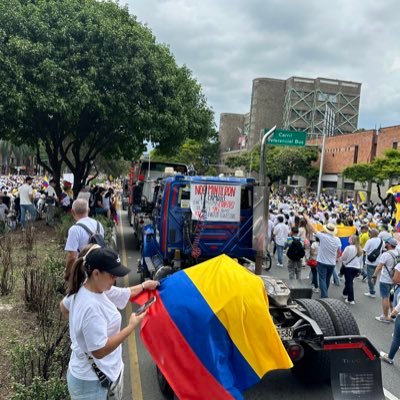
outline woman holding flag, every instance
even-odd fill
[[[96,244],[85,246],[71,269],[68,285],[68,294],[60,303],[61,312],[64,318],[69,320],[71,344],[72,351],[67,374],[68,389],[72,400],[82,399],[91,400],[106,400],[110,389],[115,395],[115,399],[121,399],[123,378],[122,343],[142,321],[146,313],[140,315],[132,314],[126,327],[121,329],[121,313],[117,310],[125,308],[129,300],[145,290],[154,290],[159,286],[159,282],[149,280],[141,284],[127,288],[119,288],[114,286],[117,277],[122,277],[128,274],[130,270],[121,264],[120,257],[113,249],[103,248]]]

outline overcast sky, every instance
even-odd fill
[[[125,0],[132,14],[136,15],[139,21],[148,25],[160,42],[168,44],[178,63],[187,65],[201,84],[209,104],[214,110],[218,125],[220,112],[244,113],[249,111],[252,80],[257,77],[268,77],[285,79],[291,76],[320,77],[348,80],[362,83],[359,128],[400,125],[400,0],[394,0],[159,0]]]

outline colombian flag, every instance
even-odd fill
[[[342,252],[349,244],[349,237],[355,234],[356,234],[357,230],[355,226],[344,226],[342,227],[337,227],[337,234],[336,236],[340,239],[342,246]]]
[[[400,185],[397,185],[392,187],[386,192],[392,194],[394,195],[396,206],[396,216],[395,214],[396,222],[396,231],[399,232],[400,232]]]
[[[355,226],[336,226],[337,232],[336,236],[340,239],[342,245],[341,250],[343,251],[349,244],[349,237],[355,234],[357,230]],[[323,225],[319,223],[315,224],[314,225],[315,229],[320,232],[323,232]]]
[[[157,300],[150,308],[142,324],[141,337],[152,357],[168,381],[178,398],[196,400],[220,400],[243,399],[242,392],[257,383],[270,370],[292,368],[292,363],[280,339],[268,310],[268,300],[263,281],[226,255],[222,255],[198,265],[178,272],[162,280],[160,287],[155,293]],[[154,293],[144,292],[135,298],[135,302],[142,303]]]
[[[44,188],[48,188],[49,184],[49,182],[47,176],[44,176],[43,180],[42,181],[42,185]]]

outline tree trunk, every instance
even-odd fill
[[[372,191],[372,181],[369,181],[368,184],[367,189],[366,193],[367,191],[367,196],[366,201],[368,205],[371,199]]]
[[[380,184],[377,183],[378,196],[381,201],[383,206],[386,207],[387,207],[387,201],[391,195],[392,194],[388,194],[384,199],[382,196],[381,191]]]

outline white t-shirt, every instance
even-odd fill
[[[71,251],[78,252],[84,248],[89,242],[90,237],[86,230],[80,226],[75,224],[70,227],[68,232],[68,236],[66,244],[64,250],[67,251]],[[89,217],[85,217],[76,222],[78,222],[83,224],[89,228],[92,233],[96,232],[97,226],[97,221],[94,219]],[[104,229],[101,223],[99,223],[100,227],[100,233],[104,238]]]
[[[348,245],[344,250],[342,256],[342,261],[345,267],[348,268],[354,268],[358,269],[362,268],[363,257],[362,256],[357,256],[357,248],[353,245]]]
[[[393,237],[392,236],[390,233],[386,231],[383,231],[379,233],[378,238],[379,238],[383,240],[384,240],[384,241],[389,239]]]
[[[46,191],[48,198],[52,198],[56,199],[57,197],[55,190],[50,184],[47,189],[46,190]]]
[[[283,246],[285,246],[288,236],[289,232],[289,228],[286,224],[282,223],[278,223],[275,227],[273,231],[276,245]]]
[[[390,250],[385,252],[380,256],[378,260],[378,264],[384,264],[384,265],[381,271],[380,278],[380,282],[389,284],[393,284],[392,278],[390,277],[389,272],[391,272],[395,266],[396,261],[396,257],[398,254],[396,250]]]
[[[365,263],[369,265],[375,266],[378,265],[379,256],[374,262],[368,260],[368,255],[378,248],[381,243],[381,239],[379,237],[375,237],[367,240],[363,249],[366,255],[366,258]],[[384,249],[384,245],[383,243],[381,247],[380,254],[381,254]]]
[[[341,249],[341,243],[340,239],[332,235],[321,232],[316,233],[316,237],[319,239],[320,243],[317,259],[318,262],[329,265],[336,265],[337,252]]]
[[[33,203],[32,202],[30,198],[30,194],[31,196],[33,192],[32,186],[25,183],[26,184],[21,185],[18,190],[20,199],[20,205],[30,205]]]
[[[76,294],[63,299],[63,304],[69,311],[69,327],[72,353],[69,364],[69,369],[71,373],[75,378],[88,381],[93,381],[98,380],[98,378],[89,362],[85,353],[92,355],[91,352],[103,348],[106,344],[109,338],[118,333],[121,329],[121,315],[117,308],[122,309],[126,306],[129,300],[131,293],[129,288],[118,288],[114,286],[107,292],[99,293],[92,292],[82,286]],[[97,359],[93,356],[95,362],[98,368],[112,381],[116,381],[121,371],[123,365],[122,358],[122,346],[120,345],[111,353],[101,359]]]

